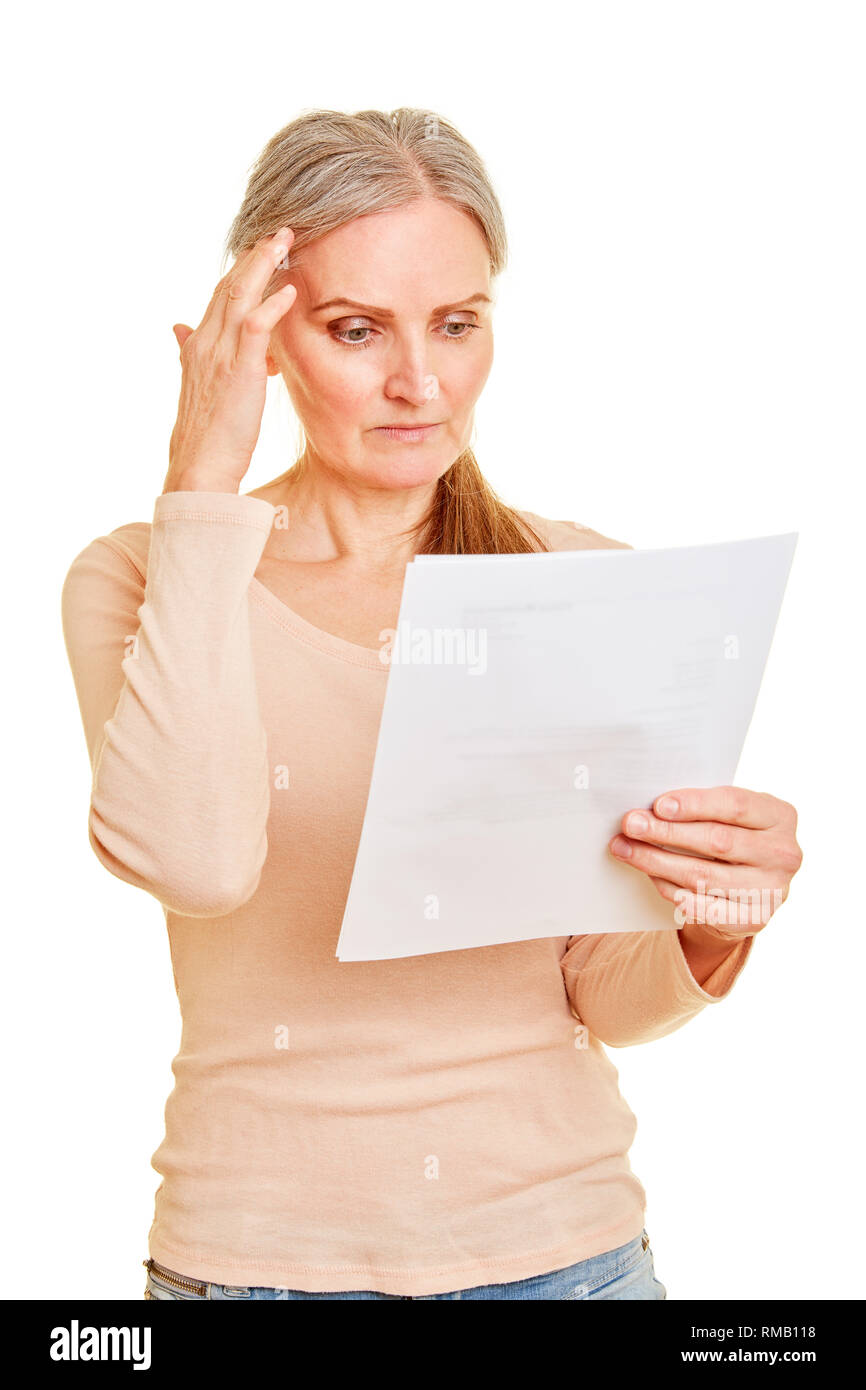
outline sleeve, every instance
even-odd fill
[[[617,1048],[653,1041],[674,1031],[700,1012],[707,1004],[720,1002],[731,990],[752,950],[754,934],[739,940],[702,986],[694,979],[681,946],[678,929],[588,934],[569,938],[561,963],[566,991],[573,1013],[601,1042]]]
[[[266,826],[270,801],[266,735],[260,716],[250,640],[248,590],[276,512],[265,500],[228,493],[172,492],[156,498],[145,579],[116,538],[122,531],[94,540],[72,562],[61,593],[63,630],[93,772],[89,818],[89,841],[101,863],[115,876],[154,895],[171,913],[200,918],[223,917],[247,901],[257,888],[267,851]]]

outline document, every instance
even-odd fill
[[[389,672],[367,805],[336,954],[341,961],[392,959],[552,936],[674,928],[674,904],[662,898],[646,875],[612,857],[607,847],[628,809],[650,806],[661,793],[678,787],[732,785],[770,649],[798,536],[791,533],[706,545],[640,550],[591,550],[503,556],[418,556],[407,565],[397,629],[383,649]]]

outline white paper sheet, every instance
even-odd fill
[[[407,568],[366,812],[336,955],[342,961],[386,959],[545,937],[597,932],[671,929],[675,905],[662,899],[646,875],[612,858],[606,846],[629,808],[650,806],[660,793],[679,787],[733,784],[776,624],[798,537],[791,533],[716,544],[651,550],[593,550],[506,556],[418,556]]]

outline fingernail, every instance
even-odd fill
[[[614,853],[622,857],[630,857],[632,853],[632,847],[624,837],[618,836],[611,842],[611,848]]]
[[[657,810],[664,815],[676,815],[680,809],[678,801],[674,798],[670,797],[662,797],[657,804]]]
[[[646,816],[636,813],[629,817],[627,823],[627,829],[632,833],[638,834],[645,833],[649,828],[649,822]]]

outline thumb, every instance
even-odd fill
[[[175,324],[173,327],[173,332],[178,343],[179,348],[182,348],[187,339],[193,331],[192,327],[182,324]]]

